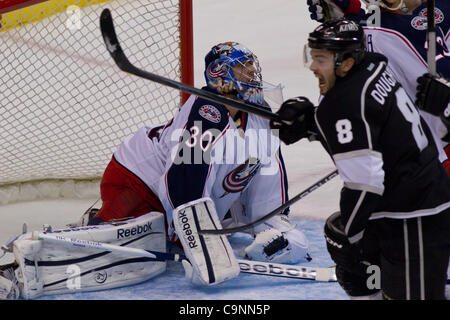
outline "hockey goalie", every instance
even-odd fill
[[[227,228],[249,224],[287,202],[287,179],[278,137],[272,134],[268,120],[219,104],[192,95],[167,124],[146,126],[127,138],[119,145],[105,171],[100,186],[102,205],[100,209],[87,212],[76,225],[64,230],[45,231],[69,238],[89,240],[154,251],[166,252],[166,239],[182,248],[187,259],[183,261],[186,278],[195,285],[216,285],[238,276],[240,269],[227,235],[199,234],[199,230]],[[34,239],[32,234],[27,233],[8,243],[6,248],[14,253],[16,261],[11,265],[2,267],[0,286],[2,298],[35,298],[42,295],[70,292],[68,267],[76,264],[82,290],[99,290],[128,285],[147,280],[165,272],[166,262],[148,258],[138,258],[111,252],[100,252],[85,248],[69,247]],[[243,45],[232,41],[215,45],[205,57],[205,77],[207,86],[203,89],[264,108],[270,109],[270,100],[282,102],[281,88],[264,82],[257,57]],[[303,232],[290,223],[287,210],[246,231],[254,237],[253,241],[240,252],[241,256],[251,260],[293,264],[308,259],[308,242]]]

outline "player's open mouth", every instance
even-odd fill
[[[326,84],[325,80],[319,77],[318,76],[319,83],[319,87],[322,88],[326,85]]]

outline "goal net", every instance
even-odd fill
[[[104,7],[111,10],[120,42],[131,62],[137,66],[172,79],[192,84],[192,25],[191,21],[192,7],[191,0],[54,0],[43,2],[36,0],[0,0],[0,204],[43,198],[80,197],[94,197],[99,195],[99,181],[114,151],[124,137],[137,131],[142,125],[152,123],[163,123],[169,120],[182,101],[180,92],[125,73],[118,69],[106,50],[99,27],[99,16]]]

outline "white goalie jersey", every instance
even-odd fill
[[[199,198],[210,197],[215,204],[219,218],[222,222],[229,211],[241,223],[251,222],[268,213],[287,201],[287,180],[283,160],[281,156],[279,139],[272,134],[268,120],[251,114],[238,113],[239,118],[233,120],[224,106],[210,102],[192,95],[168,124],[142,127],[135,135],[127,137],[114,154],[116,161],[139,177],[160,199],[166,211],[169,224],[172,220],[172,212],[176,207]],[[169,237],[174,232],[173,226],[169,225]]]

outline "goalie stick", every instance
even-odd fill
[[[433,75],[437,75],[436,68],[436,33],[435,10],[435,0],[428,0],[427,3],[427,43],[428,47],[427,52],[427,60],[429,73]]]
[[[293,278],[304,280],[311,280],[324,282],[336,282],[335,267],[323,268],[309,267],[294,265],[288,265],[272,263],[237,259],[241,272],[255,274],[270,276]],[[173,261],[180,262],[187,259],[184,255],[178,254],[159,252],[135,248],[126,247],[115,245],[94,241],[69,238],[57,235],[51,235],[34,231],[32,234],[32,240],[40,240],[82,248],[93,249],[101,251],[107,251],[114,252],[136,256],[151,258],[160,261]]]
[[[186,84],[169,79],[161,76],[138,68],[129,61],[119,43],[115,30],[111,13],[109,9],[104,9],[101,14],[100,19],[100,28],[106,47],[108,51],[119,68],[123,71],[158,83],[178,90],[190,93],[210,101],[231,106],[242,111],[249,112],[268,119],[276,120],[282,122],[278,114],[273,113],[265,109],[235,100],[204,90],[199,89]]]

